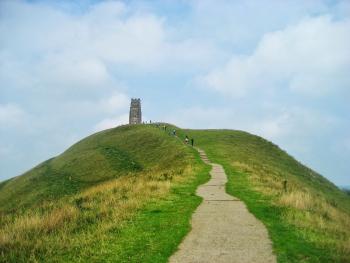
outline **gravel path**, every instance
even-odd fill
[[[170,257],[169,262],[172,263],[229,263],[233,262],[242,263],[263,263],[276,262],[276,258],[272,251],[272,247],[265,226],[250,213],[243,202],[225,192],[225,185],[227,181],[227,177],[221,165],[210,163],[207,157],[203,151],[199,150],[202,160],[212,165],[211,180],[197,189],[197,195],[201,196],[204,200],[194,213],[191,222],[193,228],[180,245],[178,251]]]

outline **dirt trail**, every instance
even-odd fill
[[[194,213],[191,221],[192,229],[180,245],[178,251],[170,257],[169,263],[228,263],[234,262],[241,263],[263,263],[276,262],[276,258],[272,251],[272,247],[265,226],[250,213],[243,202],[225,192],[225,185],[227,181],[227,177],[221,165],[210,163],[207,157],[203,151],[199,150],[202,159],[207,163],[212,165],[211,180],[197,189],[197,195],[201,196],[204,200]]]

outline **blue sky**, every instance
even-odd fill
[[[350,185],[350,48],[350,1],[295,0],[199,1],[29,1],[1,0],[0,8],[0,181],[20,174],[41,162],[60,153],[76,141],[94,132],[127,122],[130,97],[142,97],[144,117],[156,121],[167,121],[186,128],[226,128],[244,130],[271,140],[296,158],[338,185]]]

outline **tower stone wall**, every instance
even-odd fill
[[[129,118],[129,124],[140,124],[142,121],[141,102],[141,100],[139,99],[131,99],[130,109]]]

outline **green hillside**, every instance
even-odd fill
[[[266,225],[269,231],[279,262],[350,262],[350,197],[326,179],[297,161],[271,142],[245,132],[228,130],[182,130],[182,136],[187,135],[195,139],[196,145],[204,150],[212,162],[222,164],[229,178],[227,191],[243,200],[247,205],[249,210]],[[286,190],[284,185],[286,180]]]
[[[183,170],[187,159],[191,155],[186,148],[173,138],[171,138],[163,132],[151,127],[145,126],[123,126],[116,129],[107,130],[90,136],[74,145],[62,154],[56,157],[44,162],[21,176],[9,180],[1,184],[0,207],[1,211],[14,209],[35,205],[39,202],[43,201],[54,200],[63,196],[74,194],[81,190],[108,180],[129,174],[136,174],[140,172],[160,171],[169,170],[170,173],[179,170]]]
[[[209,167],[203,164],[194,150],[184,145],[176,138],[155,127],[142,125],[120,127],[97,133],[86,138],[74,145],[62,154],[43,163],[22,175],[4,182],[0,186],[0,262],[134,262],[164,262],[170,256],[189,229],[190,216],[202,199],[194,195],[197,186],[207,180]]]
[[[166,123],[168,127],[167,132],[155,125],[143,125],[123,126],[97,133],[82,140],[60,155],[41,164],[24,174],[0,184],[0,262],[167,262],[168,257],[174,252],[181,240],[189,232],[191,215],[202,200],[194,194],[197,186],[208,180],[209,166],[203,164],[195,150],[181,142],[186,134],[195,140],[195,146],[204,149],[212,162],[222,164],[228,176],[227,192],[242,199],[253,214],[267,226],[279,262],[350,262],[350,197],[320,175],[301,164],[277,146],[262,138],[242,131],[222,130],[182,130]],[[170,131],[175,128],[179,137],[172,136]]]

